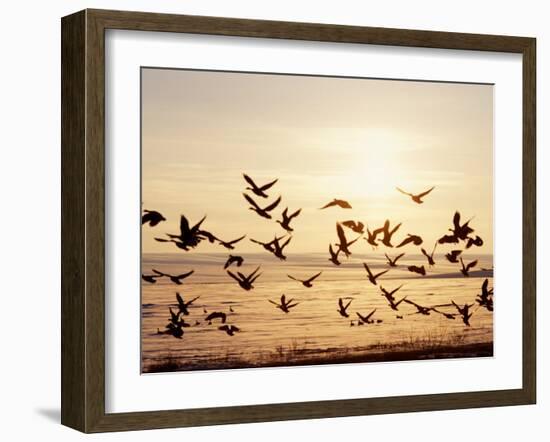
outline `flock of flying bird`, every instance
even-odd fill
[[[452,300],[448,303],[429,306],[422,306],[405,296],[397,301],[395,294],[401,289],[402,285],[390,291],[378,284],[378,279],[396,266],[406,253],[401,253],[392,258],[385,252],[388,268],[375,274],[367,263],[363,263],[368,281],[379,288],[388,305],[396,313],[402,303],[410,304],[417,310],[409,315],[437,313],[453,321],[458,315],[466,326],[470,326],[470,319],[475,311],[474,306],[493,312],[493,289],[488,287],[488,279],[485,279],[474,303],[459,305]],[[341,255],[349,258],[352,253],[350,247],[360,239],[364,239],[374,250],[381,246],[398,249],[407,245],[422,246],[423,240],[419,235],[409,234],[394,246],[392,240],[402,223],[392,225],[387,219],[382,227],[371,230],[359,221],[348,220],[336,223],[337,242],[328,245],[329,259],[335,266],[341,265]],[[477,235],[473,236],[474,230],[470,225],[471,219],[463,223],[458,210],[453,216],[450,234],[445,234],[437,240],[430,253],[420,247],[429,268],[436,264],[434,254],[437,246],[443,244],[464,244],[464,249],[455,248],[444,256],[449,262],[459,264],[461,272],[466,278],[477,264],[477,260],[465,263],[461,255],[464,250],[473,246],[480,247],[484,241]],[[173,243],[178,248],[185,251],[196,248],[202,241],[216,243],[230,251],[234,250],[236,244],[245,239],[247,235],[227,241],[221,239],[202,227],[206,215],[191,227],[185,215],[180,215],[180,231],[176,233],[167,233],[165,238],[155,237],[156,241]],[[287,206],[276,221],[286,233],[266,242],[251,238],[248,239],[281,260],[287,260],[284,250],[292,240],[292,220],[300,215],[301,209],[290,212]],[[254,194],[256,201],[249,193],[242,193],[251,210],[261,217],[271,221],[273,212],[281,202],[281,196],[263,207],[256,200],[270,197],[266,192],[277,183],[277,179],[260,186],[248,175],[242,174],[248,186],[244,189]],[[189,315],[189,308],[199,297],[186,301],[176,292],[177,312],[169,306],[170,318],[164,330],[157,329],[157,333],[170,335],[181,340],[185,328],[192,326],[183,318]],[[259,265],[249,274],[228,270],[231,266],[242,267],[245,258],[230,253],[223,267],[227,274],[245,291],[253,290],[255,281],[262,275]],[[232,336],[241,330],[233,324],[227,324],[228,314],[220,311],[209,312],[203,308],[206,323],[212,324],[214,320],[220,320],[218,329]],[[174,284],[181,285],[182,281],[193,274],[193,270],[177,275],[172,275],[152,268],[152,274],[142,274],[142,279],[148,283],[154,284],[160,278],[167,278]],[[286,315],[300,303],[283,294],[278,301],[267,300]],[[382,323],[383,319],[374,319],[376,308],[366,314],[356,312],[357,320],[350,320],[350,326]],[[166,220],[162,214],[153,210],[143,210],[142,223],[153,227]],[[338,298],[338,313],[345,318],[350,318],[348,311],[354,298]],[[304,280],[291,275],[286,276],[307,288],[313,287],[313,282],[322,275],[321,271]],[[334,206],[343,209],[352,209],[350,202],[340,199],[334,199],[320,208],[320,211]],[[422,204],[424,199],[435,187],[418,194],[413,194],[397,188],[399,192],[408,196],[417,204]],[[406,270],[423,276],[427,274],[425,265],[408,265]],[[358,236],[351,240],[347,237],[345,227]],[[452,306],[452,313],[441,310]],[[396,314],[396,319],[403,319],[403,315]],[[194,325],[201,325],[198,319]]]

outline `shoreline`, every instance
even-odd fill
[[[172,356],[167,356],[164,361],[149,364],[142,368],[142,374],[162,373],[166,372],[219,370],[255,368],[291,367],[302,366],[381,362],[396,362],[426,360],[465,358],[493,357],[493,342],[483,342],[457,345],[447,344],[426,348],[411,348],[405,344],[396,344],[392,346],[376,345],[360,349],[330,349],[322,352],[301,350],[281,351],[262,361],[248,361],[237,356],[230,356],[208,361],[196,361],[191,364],[182,363]]]

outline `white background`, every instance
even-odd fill
[[[456,51],[270,40],[120,31],[109,31],[106,46],[106,150],[107,207],[106,214],[106,385],[106,412],[120,412],[341,399],[520,388],[522,376],[521,363],[521,278],[522,224],[521,168],[522,110],[522,68],[520,55]],[[139,94],[140,88],[140,66],[182,67],[242,71],[312,73],[361,77],[380,77],[494,83],[495,105],[494,139],[497,146],[494,165],[495,195],[496,284],[517,296],[504,297],[495,314],[495,358],[422,361],[394,364],[352,364],[255,370],[173,373],[139,376],[140,321],[128,321],[128,311],[139,315],[140,265],[140,225],[135,216],[140,207],[140,157],[138,149],[140,134]],[[171,390],[184,391],[183,395],[166,395]],[[209,389],[216,391],[216,395],[203,395]],[[514,238],[510,238],[509,231],[519,232]],[[491,373],[489,380],[478,373]]]
[[[550,133],[544,122],[550,121],[549,87],[543,78],[550,78],[550,31],[544,2],[465,1],[447,5],[434,1],[396,1],[385,4],[363,1],[295,2],[211,1],[69,1],[30,2],[24,1],[3,4],[1,34],[2,66],[0,73],[0,145],[4,155],[0,165],[2,197],[2,240],[3,300],[1,321],[2,361],[0,373],[1,435],[6,440],[50,439],[55,440],[79,440],[85,437],[59,425],[60,357],[59,340],[60,280],[59,217],[60,205],[60,40],[59,17],[86,7],[120,9],[378,26],[534,36],[538,38],[538,95],[539,251],[538,318],[543,319],[548,303],[544,296],[549,284],[543,272],[548,266],[549,234],[541,227],[548,223],[548,197],[544,203],[544,189],[550,186],[550,178],[542,172],[550,166],[549,154],[543,150]],[[528,437],[532,440],[546,440],[549,431],[543,420],[550,412],[548,383],[543,374],[549,370],[548,325],[539,320],[539,404],[534,406],[394,415],[157,431],[92,436],[102,440],[156,440],[160,437],[237,440],[278,440],[282,438],[329,440],[338,437],[355,437],[439,441],[443,437],[448,441],[464,440],[462,425],[466,425],[473,440],[508,440]]]

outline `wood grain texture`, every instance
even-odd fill
[[[84,191],[85,161],[85,67],[83,47],[85,39],[85,12],[80,12],[63,19],[61,57],[62,61],[61,72],[62,129],[61,134],[62,149],[61,166],[61,188],[62,198],[61,203],[62,263],[61,267],[62,291],[61,313],[62,321],[61,343],[62,353],[61,369],[62,379],[62,394],[61,423],[82,430],[85,425],[85,360],[86,356],[85,337],[85,311],[86,291],[84,286],[86,253],[85,248],[85,195]]]
[[[535,316],[536,248],[535,63],[535,40],[531,38],[329,25],[114,11],[86,10],[62,19],[62,338],[62,423],[85,432],[113,431],[330,417],[528,404],[535,403],[536,391]],[[105,413],[105,163],[105,86],[104,82],[105,62],[104,34],[106,29],[119,29],[320,41],[521,53],[523,57],[523,206],[524,243],[523,258],[523,385],[522,389],[329,401],[110,414]]]

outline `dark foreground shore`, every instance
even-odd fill
[[[327,349],[322,351],[302,348],[279,348],[269,355],[263,355],[256,360],[250,360],[237,355],[226,355],[205,360],[195,360],[180,358],[168,355],[161,360],[153,361],[146,361],[142,369],[142,373],[155,373],[185,371],[211,370],[251,368],[316,365],[356,363],[409,361],[435,359],[493,357],[493,342],[454,345],[450,344],[427,348],[413,346],[405,344],[381,345],[376,345],[363,348],[347,349]]]

